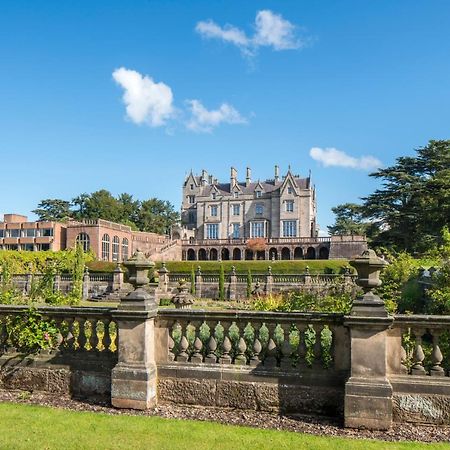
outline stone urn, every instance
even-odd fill
[[[190,309],[192,304],[194,303],[194,299],[193,295],[189,291],[189,287],[185,280],[181,280],[177,287],[177,292],[171,299],[177,309]]]
[[[379,287],[382,283],[379,276],[381,270],[389,264],[384,260],[378,257],[374,250],[370,249],[363,252],[362,255],[349,262],[356,270],[359,275],[355,283],[363,289],[364,294],[354,301],[351,315],[363,313],[369,316],[376,315],[387,316],[387,312],[385,312],[383,300],[372,291],[377,287]]]

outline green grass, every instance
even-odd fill
[[[272,430],[264,430],[206,422],[170,419],[140,416],[112,416],[100,413],[76,412],[31,405],[1,403],[0,408],[0,449],[147,449],[170,450],[195,448],[196,450],[209,449],[328,449],[364,450],[379,449],[439,449],[448,448],[448,444],[399,443],[326,437]]]
[[[296,274],[303,273],[307,265],[312,273],[321,273],[328,272],[339,273],[342,268],[349,266],[348,260],[296,260],[266,261],[224,261],[220,262],[216,261],[174,261],[166,262],[167,269],[171,272],[186,273],[190,274],[193,266],[194,270],[200,265],[202,273],[219,273],[220,265],[223,264],[226,273],[231,271],[231,267],[235,266],[237,273],[247,273],[248,269],[255,273],[266,273],[270,265],[274,274]],[[162,263],[157,263],[157,268],[161,267]]]

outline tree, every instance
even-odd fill
[[[66,220],[70,217],[72,213],[70,207],[70,202],[64,200],[58,199],[46,199],[41,201],[38,205],[37,209],[31,211],[38,216],[40,221],[62,221]]]
[[[225,298],[225,292],[224,283],[225,277],[224,272],[224,268],[223,264],[220,265],[219,280],[219,300],[223,301]]]
[[[157,199],[156,197],[142,202],[138,211],[137,216],[136,224],[141,231],[155,232],[161,234],[168,234],[172,225],[179,221],[179,213],[175,211],[174,207],[170,202]]]
[[[405,250],[411,252],[422,252],[438,244],[440,240],[441,230],[449,221],[450,217],[450,140],[430,141],[426,147],[418,148],[416,157],[399,157],[394,165],[369,175],[383,181],[383,186],[372,194],[365,198],[362,207],[364,217],[377,225],[371,229],[371,237],[374,244],[388,246],[398,250]]]
[[[332,212],[336,215],[334,225],[328,226],[328,230],[331,235],[365,235],[368,225],[364,220],[362,216],[363,213],[361,205],[353,203],[345,203],[332,208]]]

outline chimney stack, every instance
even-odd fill
[[[208,175],[206,170],[204,169],[202,169],[201,181],[201,185],[203,186],[207,185],[207,177]]]
[[[248,187],[250,185],[251,181],[251,169],[248,167],[247,166],[246,173],[246,187]]]
[[[275,172],[274,176],[275,182],[276,184],[279,180],[279,166],[277,165],[275,165]]]
[[[237,170],[233,167],[231,167],[230,176],[230,191],[237,183]]]

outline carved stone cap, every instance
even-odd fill
[[[128,270],[129,274],[129,282],[136,288],[138,288],[146,285],[149,283],[148,272],[149,269],[155,266],[155,263],[147,259],[142,251],[136,250],[132,257],[123,263]]]
[[[388,263],[384,260],[378,257],[374,250],[370,249],[363,252],[362,255],[349,262],[358,272],[357,284],[362,287],[365,292],[369,292],[376,287],[381,286],[381,281],[379,277],[380,272]]]
[[[162,266],[158,271],[158,273],[162,274],[165,273],[169,273],[169,271],[166,266],[164,262],[163,261]]]
[[[185,280],[180,280],[180,281],[177,287],[178,292],[172,297],[172,301],[177,309],[184,309],[189,308],[194,303],[194,299],[193,295],[189,292],[189,288]]]

